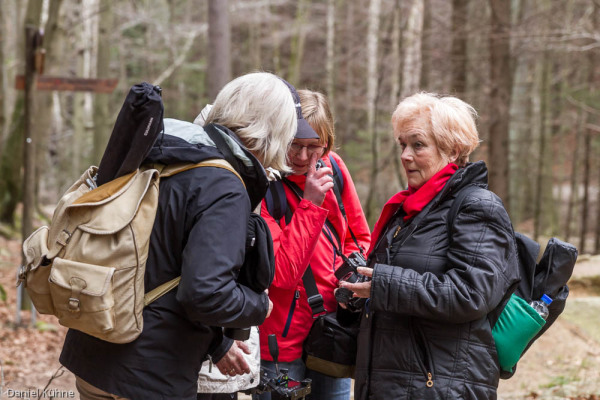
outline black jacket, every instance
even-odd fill
[[[244,259],[247,223],[251,208],[251,202],[244,186],[236,176],[229,171],[213,167],[203,167],[186,171],[160,181],[158,210],[151,237],[145,277],[145,290],[148,291],[180,275],[182,279],[178,288],[169,292],[145,308],[143,312],[144,325],[142,334],[133,342],[126,344],[112,344],[71,329],[67,334],[60,361],[65,367],[87,382],[107,392],[131,399],[196,399],[197,379],[201,363],[210,352],[216,360],[221,357],[226,348],[217,349],[222,342],[222,327],[247,327],[260,324],[264,321],[268,307],[268,298],[236,283],[235,276]],[[194,144],[168,134],[158,139],[146,162],[169,164],[185,162],[196,163],[209,158],[223,158],[222,153],[210,144],[201,128],[191,126],[201,134],[193,140]],[[245,156],[240,171],[247,185],[263,185],[266,191],[266,175],[259,163],[239,142],[233,133],[221,127],[221,133],[229,135],[229,143]],[[165,132],[172,132],[166,119]],[[257,204],[261,199],[251,199]]]
[[[502,304],[506,293],[518,280],[517,256],[512,225],[500,199],[487,189],[487,169],[482,161],[458,170],[449,180],[442,191],[416,216],[404,224],[401,213],[390,220],[370,258],[374,270],[370,300],[365,305],[359,337],[356,376],[355,399],[449,399],[495,399],[499,376],[499,367],[488,314]],[[446,223],[453,200],[461,189],[472,183],[480,187],[465,198],[449,234]],[[393,237],[399,225],[401,230]]]

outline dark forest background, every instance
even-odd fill
[[[0,85],[0,234],[11,236],[30,232],[40,219],[47,219],[60,194],[91,164],[97,165],[127,91],[134,84],[145,81],[162,86],[166,116],[191,121],[229,79],[256,70],[275,72],[297,86],[322,91],[330,97],[336,119],[337,149],[351,170],[368,219],[372,225],[387,198],[406,185],[398,153],[391,140],[390,114],[401,98],[420,90],[456,95],[473,105],[479,113],[478,128],[483,143],[471,158],[488,162],[491,189],[501,196],[509,210],[515,227],[538,239],[552,235],[574,243],[582,253],[600,253],[600,57],[600,0],[213,0],[28,0],[1,0],[0,5]],[[43,29],[44,37],[31,59],[44,60],[42,69],[31,71],[29,75],[113,79],[119,80],[112,93],[70,91],[16,90],[15,76],[25,74],[28,33]]]

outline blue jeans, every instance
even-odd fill
[[[292,379],[300,381],[307,378],[312,379],[311,393],[307,398],[314,400],[349,400],[351,389],[351,378],[333,378],[311,370],[307,369],[302,359],[298,359],[291,362],[279,362],[279,369],[284,368],[288,369],[288,376]],[[274,362],[270,361],[261,360],[261,369],[267,372],[270,378],[276,375],[275,366]],[[271,393],[265,393],[260,395],[254,395],[252,400],[271,400]]]

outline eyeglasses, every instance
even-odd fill
[[[323,152],[325,148],[325,146],[313,145],[302,145],[298,143],[291,143],[290,148],[293,152],[298,154],[301,153],[304,148],[306,148],[308,153],[310,154]]]

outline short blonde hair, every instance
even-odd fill
[[[327,98],[324,94],[314,91],[303,89],[298,91],[301,102],[302,113],[304,118],[320,137],[321,142],[326,144],[325,155],[334,147],[335,134],[334,119]]]
[[[206,118],[206,124],[213,123],[223,125],[236,133],[247,149],[259,158],[264,168],[271,168],[287,172],[292,172],[286,161],[287,150],[294,137],[297,127],[297,118],[295,104],[291,93],[287,86],[275,75],[264,72],[245,74],[233,80],[223,87],[216,97],[212,108]]]
[[[408,124],[418,122],[428,125],[422,127],[426,132],[430,132],[440,152],[448,157],[455,148],[458,152],[457,165],[464,166],[468,161],[469,156],[480,143],[475,121],[477,117],[477,111],[470,105],[456,97],[439,95],[434,93],[421,92],[410,96],[402,100],[396,108],[392,116],[392,123],[394,132],[398,132]]]

